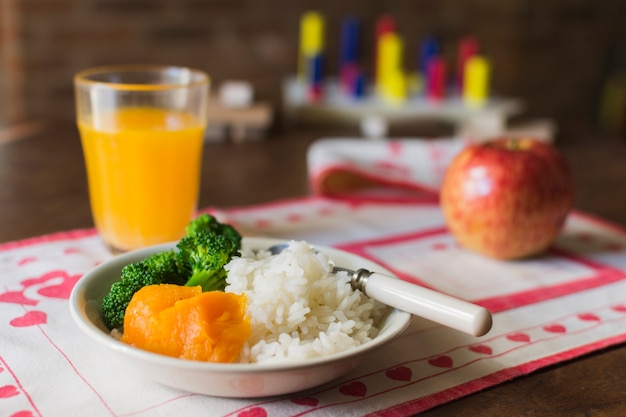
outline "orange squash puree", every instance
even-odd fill
[[[236,361],[244,343],[251,335],[250,320],[246,315],[246,296],[218,291],[202,292],[200,287],[189,287],[170,284],[148,285],[135,293],[126,310],[124,321],[124,331],[121,341],[139,348],[164,355],[199,361],[230,362]]]

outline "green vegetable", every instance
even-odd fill
[[[241,247],[241,236],[232,226],[218,222],[215,218],[207,214],[203,214],[190,222],[186,230],[186,235],[176,244],[176,250],[167,251],[154,254],[142,261],[130,264],[124,267],[119,281],[114,283],[102,302],[103,323],[110,329],[122,327],[126,308],[135,292],[147,285],[167,283],[180,285],[201,286],[203,291],[224,290],[226,283],[226,271],[223,267],[238,253]]]
[[[185,285],[192,286],[200,285],[203,291],[223,290],[225,286],[226,271],[223,267],[228,263],[234,254],[238,251],[238,247],[230,240],[222,235],[211,232],[184,237],[177,246],[180,250],[178,258],[179,268],[189,278]]]

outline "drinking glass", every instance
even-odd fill
[[[197,210],[204,134],[207,121],[207,105],[210,82],[207,73],[195,69],[172,66],[113,66],[88,69],[77,73],[74,78],[77,123],[80,134],[88,179],[90,202],[95,225],[108,247],[115,253],[179,239]]]

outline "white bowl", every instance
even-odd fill
[[[231,364],[204,362],[179,359],[149,352],[128,345],[112,337],[101,320],[101,301],[113,282],[118,280],[123,266],[143,259],[153,253],[171,249],[175,244],[169,243],[130,252],[116,257],[98,266],[83,276],[74,287],[70,297],[70,308],[72,316],[79,328],[89,336],[123,358],[129,366],[148,378],[167,386],[191,392],[214,396],[247,398],[286,394],[314,387],[340,377],[356,367],[366,354],[388,342],[403,331],[409,325],[411,314],[391,308],[379,324],[380,332],[373,340],[350,350],[327,356],[294,363],[268,364]],[[339,266],[356,269],[361,268],[391,274],[379,265],[361,257],[334,248],[315,246],[319,250],[326,254]],[[242,245],[254,249],[266,248],[283,240],[260,238],[244,238]]]

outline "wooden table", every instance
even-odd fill
[[[71,229],[93,227],[88,199],[84,165],[77,132],[72,124],[49,126],[39,133],[32,133],[21,139],[0,145],[0,243]],[[567,363],[553,366],[436,408],[422,415],[429,416],[471,415],[482,416],[626,416],[626,346],[622,345],[594,353]],[[315,139],[345,133],[337,131],[291,130],[272,134],[267,139],[237,144],[229,143],[208,143],[205,148],[200,207],[214,206],[225,207],[254,204],[286,197],[302,196],[309,193],[306,169],[306,148]],[[572,165],[577,192],[576,208],[626,227],[626,143],[578,131],[568,142],[560,146]]]

